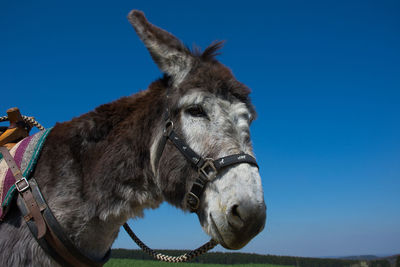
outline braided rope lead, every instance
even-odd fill
[[[215,240],[211,240],[200,247],[187,253],[180,256],[170,256],[159,253],[153,250],[144,244],[133,232],[127,223],[126,222],[123,226],[125,230],[129,235],[141,249],[149,255],[156,259],[160,261],[177,263],[178,262],[186,262],[205,253],[213,248],[218,244]]]
[[[41,131],[45,129],[41,124],[36,121],[34,117],[30,117],[22,115],[22,117],[24,120],[26,122],[36,127],[40,130],[41,130]]]
[[[23,120],[27,123],[38,128],[38,129],[42,131],[43,130],[45,129],[41,124],[36,121],[34,117],[30,117],[23,115],[22,116]],[[4,116],[0,117],[0,122],[7,121],[8,121],[8,116]]]
[[[1,116],[0,118],[0,122],[7,121],[8,121],[8,116]]]

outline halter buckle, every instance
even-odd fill
[[[217,170],[214,164],[214,160],[210,158],[206,158],[204,164],[200,167],[198,171],[200,176],[200,178],[202,174],[208,181],[212,181],[216,176],[217,172]]]

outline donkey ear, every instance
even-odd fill
[[[175,85],[176,85],[183,81],[188,72],[190,71],[193,64],[194,59],[190,51],[183,45],[181,41],[171,34],[164,30],[148,22],[143,12],[136,10],[132,10],[127,17],[133,26],[136,32],[149,51],[153,59],[160,69],[172,77]]]

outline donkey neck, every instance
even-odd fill
[[[153,173],[150,162],[150,147],[156,136],[161,124],[164,102],[163,83],[160,81],[153,84],[151,88],[132,96],[122,98],[114,102],[99,107],[93,111],[72,120],[68,122],[57,124],[49,135],[36,169],[35,176],[51,209],[74,243],[87,254],[96,257],[102,257],[114,241],[122,224],[130,218],[143,215],[143,210],[147,208],[157,208],[163,199],[161,192]]]

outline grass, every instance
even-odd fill
[[[147,267],[200,267],[224,267],[228,266],[237,267],[284,267],[284,265],[264,264],[237,264],[233,265],[217,264],[212,264],[190,263],[170,263],[147,260],[120,259],[111,259],[103,266],[108,267],[130,267],[134,266]]]

